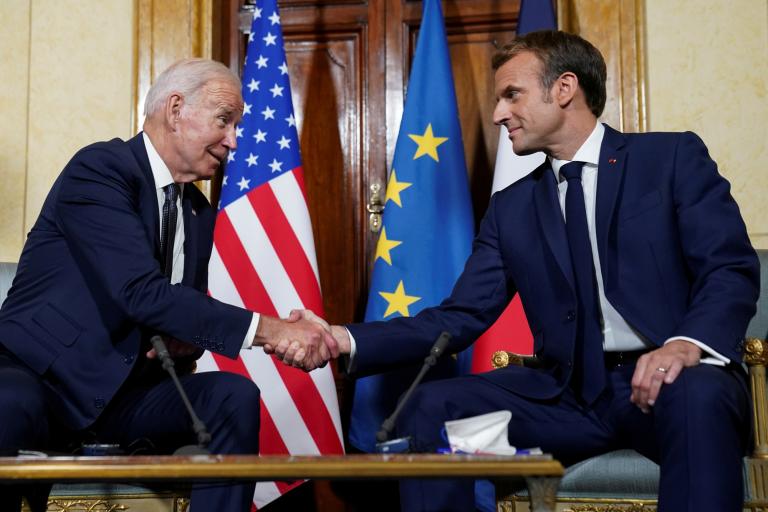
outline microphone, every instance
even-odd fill
[[[399,402],[393,413],[382,423],[381,428],[376,435],[377,444],[376,449],[378,453],[407,452],[409,449],[410,441],[409,437],[388,441],[389,436],[394,428],[396,420],[405,403],[408,401],[413,391],[423,378],[429,369],[435,365],[453,336],[444,330],[439,336],[433,345],[424,361],[423,366],[410,386]]]
[[[175,364],[161,336],[155,335],[149,339],[158,356],[162,364],[163,369],[167,371],[173,381],[176,388],[191,418],[194,431],[196,433],[198,442],[197,446],[193,445],[182,446],[173,453],[176,455],[210,455],[210,453],[206,448],[211,439],[210,433],[208,433],[204,424],[197,416],[179,380],[175,370]]]

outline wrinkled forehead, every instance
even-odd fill
[[[242,114],[243,106],[243,101],[241,91],[239,85],[230,80],[213,79],[204,84],[200,90],[190,99],[190,103],[197,103],[212,108],[219,108],[238,112]]]
[[[225,101],[240,105],[242,109],[243,100],[240,85],[228,80],[210,80],[204,87],[208,95],[212,98],[218,101]]]

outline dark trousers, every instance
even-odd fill
[[[19,449],[63,449],[74,439],[96,439],[101,443],[115,443],[127,448],[139,446],[155,453],[171,453],[178,447],[197,442],[189,416],[169,378],[147,387],[133,381],[111,401],[96,423],[83,432],[72,432],[57,424],[49,406],[49,400],[55,400],[37,375],[12,357],[2,354],[0,358],[0,417],[8,419],[0,422],[0,454],[14,456]],[[213,454],[258,454],[259,424],[259,390],[252,381],[234,374],[211,372],[183,376],[181,381],[197,414],[205,424],[212,438],[209,448]],[[191,498],[192,511],[250,512],[255,483],[241,484],[213,484],[193,486]],[[31,502],[45,503],[50,487],[0,487],[0,510],[19,510],[22,495],[26,495]]]
[[[657,401],[650,414],[645,414],[629,401],[634,365],[616,367],[609,371],[607,390],[592,408],[584,408],[569,390],[553,401],[534,401],[521,397],[476,375],[427,383],[419,387],[401,414],[397,426],[398,436],[413,436],[415,451],[431,452],[447,443],[440,436],[444,421],[468,417],[503,409],[512,411],[508,437],[511,445],[521,448],[539,447],[566,465],[615,449],[632,448],[661,465],[659,512],[718,512],[741,511],[743,498],[742,459],[748,444],[750,407],[744,372],[739,368],[702,365],[684,370],[673,384],[663,386]],[[469,480],[404,480],[400,483],[402,511],[474,511],[473,481]]]

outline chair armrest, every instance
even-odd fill
[[[539,359],[535,356],[524,355],[501,350],[502,351],[496,351],[492,356],[491,363],[494,369],[504,368],[511,364],[517,366],[524,366],[537,367],[540,363]]]
[[[765,340],[754,338],[747,338],[744,343],[744,358],[749,370],[751,392],[753,404],[753,426],[755,445],[752,456],[756,458],[768,459],[768,402],[766,396],[766,365],[768,365],[768,345]]]

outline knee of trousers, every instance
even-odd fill
[[[451,410],[450,397],[438,389],[441,385],[437,382],[428,382],[417,387],[401,411],[396,422],[396,429],[397,435],[403,437],[408,436],[412,437],[419,451],[433,451],[439,446],[447,444],[443,439],[442,432],[446,420],[454,419]]]
[[[215,385],[211,386],[208,402],[212,407],[206,409],[210,424],[209,428],[214,435],[217,430],[232,441],[245,453],[258,452],[258,435],[260,420],[260,390],[254,382],[244,377],[230,373],[222,372],[216,379]]]
[[[48,414],[43,392],[36,393],[34,389],[25,388],[0,391],[0,412],[5,420],[0,422],[0,453],[4,455],[15,455],[17,450],[21,448],[33,449],[38,448],[43,448],[48,439]]]
[[[740,425],[747,422],[750,407],[748,393],[744,381],[730,370],[703,364],[695,367],[684,369],[673,384],[663,384],[654,408],[657,421],[667,421],[682,425],[690,425],[696,429],[709,429],[715,432],[728,425]]]

